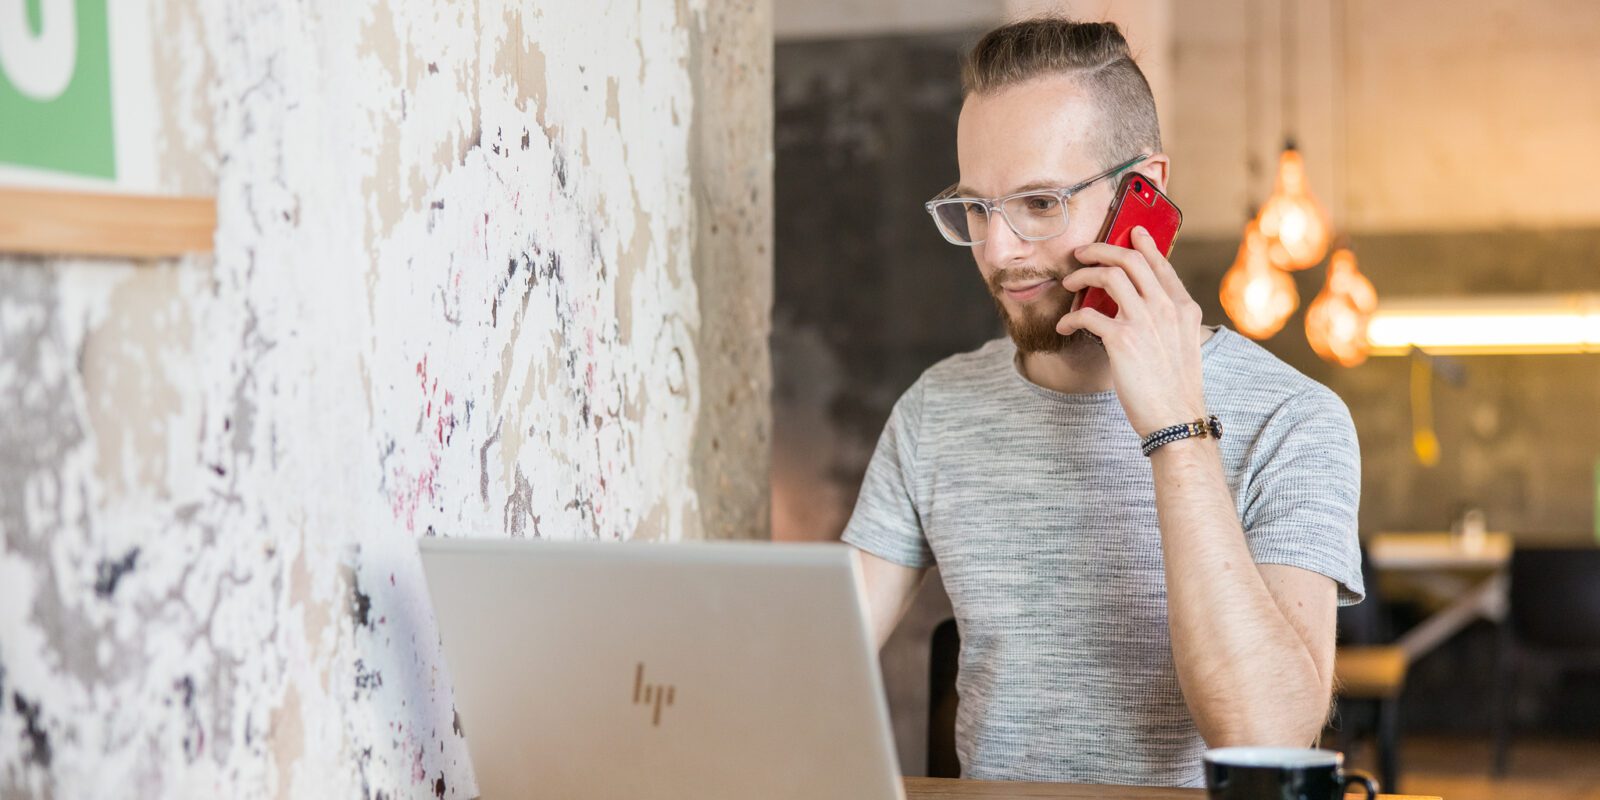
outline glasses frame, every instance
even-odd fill
[[[995,198],[964,197],[952,195],[958,184],[953,184],[925,203],[925,208],[946,240],[958,246],[972,247],[985,243],[987,238],[969,242],[956,240],[939,220],[938,207],[959,203],[966,204],[978,204],[984,207],[986,216],[992,217],[997,211],[1016,237],[1026,241],[1042,241],[1061,235],[1066,229],[1065,220],[1061,231],[1043,236],[1031,236],[1021,233],[1005,211],[1004,204],[1015,198],[1042,194],[1055,195],[1064,206],[1071,197],[1099,181],[1112,177],[1150,158],[1152,154],[1142,153],[1117,165],[1068,187],[1037,189],[1014,193]]]

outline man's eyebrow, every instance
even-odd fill
[[[1043,190],[1051,190],[1063,187],[1067,185],[1058,181],[1037,180],[1013,188],[997,196],[1007,196],[1019,193]],[[975,197],[980,196],[974,189],[958,183],[954,190],[955,196],[968,197]]]

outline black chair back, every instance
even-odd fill
[[[1363,545],[1360,552],[1362,578],[1366,593],[1362,602],[1351,606],[1343,606],[1337,609],[1337,640],[1339,645],[1372,645],[1389,644],[1392,640],[1388,615],[1380,592],[1376,572]]]
[[[930,669],[929,719],[927,751],[927,776],[938,778],[960,778],[961,767],[955,746],[955,723],[958,706],[956,680],[959,668],[960,636],[955,619],[948,619],[936,627],[932,635]]]
[[[1542,648],[1600,648],[1600,548],[1592,547],[1518,549],[1513,552],[1510,565],[1509,611],[1512,631],[1519,644]]]

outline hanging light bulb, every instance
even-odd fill
[[[1286,273],[1273,267],[1269,260],[1267,242],[1256,221],[1252,220],[1246,227],[1244,238],[1235,261],[1223,277],[1220,298],[1225,311],[1241,333],[1258,340],[1269,338],[1281,329],[1298,305],[1299,299],[1293,279]]]
[[[1421,350],[1413,350],[1410,371],[1411,379],[1410,394],[1413,435],[1413,451],[1419,464],[1425,467],[1436,467],[1440,460],[1440,443],[1433,424],[1432,403],[1432,363]]]
[[[1291,140],[1281,155],[1273,193],[1262,207],[1257,219],[1268,242],[1270,262],[1279,269],[1293,271],[1309,268],[1320,262],[1326,253],[1330,237],[1330,225],[1319,203],[1311,193],[1303,159]]]
[[[1370,349],[1366,328],[1377,305],[1377,296],[1372,283],[1360,272],[1353,252],[1347,248],[1339,248],[1331,257],[1324,287],[1308,307],[1306,318],[1306,336],[1313,350],[1325,360],[1347,367],[1353,367],[1365,361]]]

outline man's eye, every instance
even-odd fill
[[[1055,213],[1059,206],[1059,200],[1052,196],[1042,195],[1025,198],[1025,208],[1030,212],[1036,214],[1050,214]]]

